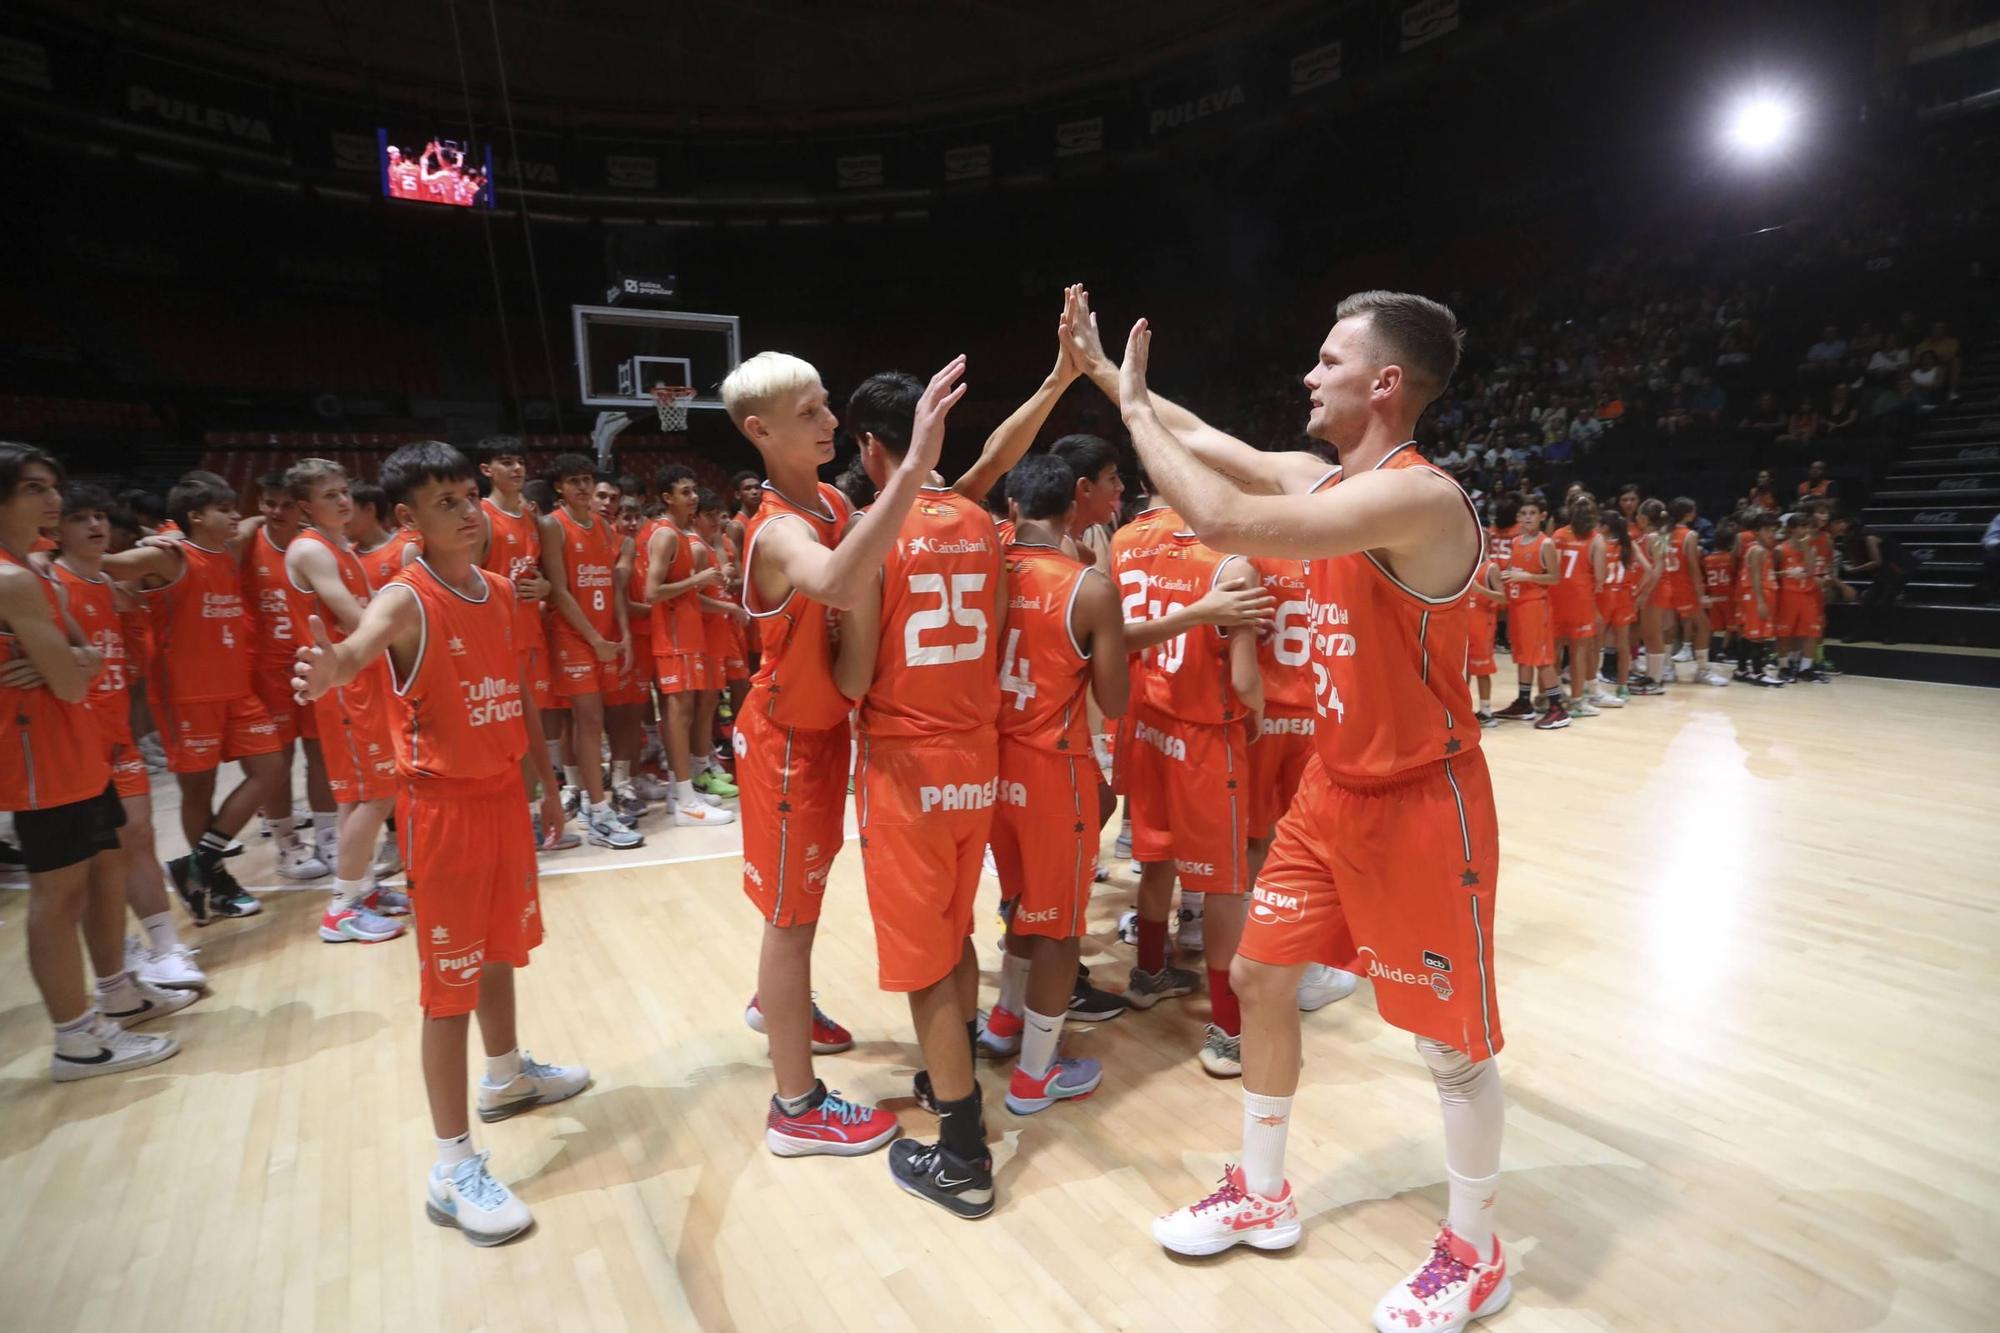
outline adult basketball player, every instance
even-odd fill
[[[901,525],[936,463],[949,410],[964,393],[962,356],[933,376],[918,405],[908,451],[867,513],[856,521],[840,492],[817,481],[817,470],[832,459],[838,423],[816,369],[797,357],[769,351],[747,359],[724,380],[720,393],[734,425],[759,451],[769,477],[745,536],[744,608],[761,623],[762,659],[735,729],[746,893],[763,918],[757,994],[746,1017],[768,1034],[776,1088],[767,1115],[766,1144],[776,1155],[861,1154],[883,1146],[899,1132],[893,1114],[842,1099],[814,1077],[812,1056],[817,1046],[852,1043],[845,1031],[815,1013],[811,997],[811,950],[831,864],[840,847],[849,767],[848,701],[834,685],[830,613],[854,607],[874,584]]]
[[[1306,430],[1339,451],[1337,471],[1307,453],[1261,453],[1147,390],[1150,329],[1139,321],[1115,381],[1087,324],[1073,331],[1088,344],[1087,372],[1101,385],[1118,384],[1122,412],[1149,477],[1197,533],[1221,549],[1311,560],[1317,752],[1258,879],[1232,979],[1244,1007],[1244,1155],[1211,1197],[1155,1221],[1155,1236],[1178,1253],[1212,1253],[1242,1242],[1276,1250],[1296,1243],[1302,1229],[1282,1160],[1301,1060],[1296,984],[1305,963],[1320,958],[1367,968],[1383,1018],[1414,1033],[1444,1105],[1450,1212],[1425,1261],[1379,1301],[1373,1316],[1377,1330],[1456,1329],[1503,1306],[1510,1296],[1504,1254],[1492,1231],[1505,1103],[1494,1058],[1502,1041],[1491,959],[1498,833],[1480,734],[1462,674],[1467,632],[1460,601],[1480,561],[1484,539],[1474,507],[1449,476],[1421,461],[1410,438],[1418,417],[1452,377],[1462,337],[1448,308],[1409,294],[1370,291],[1346,298],[1305,382],[1312,408]]]
[[[543,938],[534,843],[527,813],[518,803],[518,765],[540,727],[512,635],[516,617],[508,583],[474,564],[485,533],[472,463],[448,445],[427,442],[401,447],[384,462],[380,479],[399,519],[419,531],[424,554],[374,597],[351,634],[337,644],[316,615],[294,668],[293,685],[302,697],[320,698],[387,663],[400,794],[398,822],[417,895],[415,932],[421,961],[422,1061],[437,1156],[426,1176],[426,1214],[437,1224],[459,1228],[474,1245],[497,1245],[532,1225],[528,1207],[492,1176],[471,1142],[466,1092],[468,1019],[477,1012],[486,1060],[477,1095],[478,1116],[488,1123],[577,1095],[591,1082],[588,1069],[539,1062],[518,1046],[514,976]],[[560,804],[553,771],[542,761],[543,814],[552,824]]]

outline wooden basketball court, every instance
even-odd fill
[[[523,1039],[536,1053],[593,1067],[596,1087],[570,1103],[475,1131],[539,1220],[520,1241],[485,1252],[424,1220],[421,1189],[432,1148],[418,1068],[413,946],[323,945],[313,935],[320,891],[270,894],[261,917],[195,932],[214,992],[170,1023],[186,1044],[175,1060],[131,1075],[57,1087],[47,1083],[48,1028],[23,959],[24,894],[0,896],[0,1325],[23,1330],[532,1329],[1360,1329],[1380,1292],[1420,1256],[1445,1208],[1436,1097],[1408,1037],[1377,1022],[1368,990],[1306,1019],[1307,1062],[1288,1159],[1308,1228],[1296,1250],[1175,1260],[1150,1240],[1149,1217],[1207,1192],[1240,1137],[1239,1088],[1204,1077],[1193,1058],[1207,1002],[1198,997],[1070,1033],[1071,1050],[1103,1059],[1107,1081],[1093,1099],[1022,1119],[1001,1108],[1002,1070],[984,1072],[1002,1206],[984,1222],[961,1222],[895,1189],[883,1158],[778,1160],[762,1148],[767,1057],[742,1022],[758,935],[731,856],[664,829],[641,855],[712,858],[626,870],[607,855],[551,865],[543,899],[551,937],[522,979]],[[2000,1075],[1988,1053],[2000,1039],[2000,696],[1974,689],[1853,679],[1780,691],[1687,688],[1548,735],[1517,725],[1488,735],[1506,856],[1497,929],[1509,1111],[1499,1223],[1513,1255],[1515,1300],[1493,1329],[1835,1330],[1990,1327],[2000,1290]],[[908,1101],[914,1046],[903,1001],[878,992],[857,856],[851,846],[835,870],[815,968],[822,1004],[856,1031],[857,1049],[819,1062],[830,1085],[899,1107],[907,1131],[935,1133]],[[1123,868],[1097,899],[1087,956],[1100,982],[1120,987],[1131,957],[1110,928],[1132,885]],[[976,932],[991,1000],[997,929],[987,893]],[[264,883],[253,847],[241,878]]]

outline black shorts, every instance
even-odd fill
[[[125,812],[113,786],[109,785],[99,795],[58,807],[14,813],[14,825],[26,868],[30,874],[51,872],[84,862],[102,852],[119,847],[118,830],[126,824]]]

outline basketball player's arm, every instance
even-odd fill
[[[1058,325],[1058,356],[1054,367],[1034,393],[1011,413],[986,440],[979,458],[954,484],[955,491],[976,502],[982,502],[1004,474],[1025,455],[1059,399],[1080,372]],[[1065,308],[1081,288],[1072,286],[1065,291]]]
[[[550,832],[562,828],[567,818],[562,806],[561,783],[557,778],[545,744],[536,743],[543,736],[541,714],[523,666],[520,677],[521,695],[524,711],[523,716],[529,760],[541,785],[542,803],[540,815],[543,829]]]
[[[613,605],[619,651],[617,666],[621,676],[632,670],[636,649],[632,634],[630,611],[627,590],[636,558],[636,543],[630,538],[621,538],[618,556],[614,559],[613,590]]]
[[[20,653],[39,678],[39,683],[63,703],[76,704],[85,700],[92,678],[102,667],[102,659],[94,650],[73,645],[68,627],[52,614],[40,582],[41,576],[21,567],[0,568],[0,621],[4,621]],[[25,688],[30,682],[23,678],[8,682]]]
[[[770,562],[751,571],[761,602],[774,606],[794,591],[835,610],[849,610],[873,586],[909,510],[937,464],[947,415],[964,393],[965,358],[960,355],[933,376],[916,409],[910,447],[873,504],[829,550],[802,521],[771,522],[759,531]]]
[[[355,629],[338,644],[333,643],[320,615],[308,615],[308,640],[295,653],[292,683],[296,699],[307,703],[354,679],[387,651],[399,675],[414,667],[422,643],[423,624],[415,593],[402,584],[391,584],[365,608]]]
[[[1641,567],[1640,579],[1635,594],[1636,601],[1642,606],[1658,581],[1663,570],[1663,564],[1657,564],[1650,559],[1646,550],[1646,544],[1643,539],[1634,544],[1634,553]]]
[[[1071,628],[1078,641],[1088,644],[1091,656],[1091,697],[1103,717],[1120,717],[1129,706],[1130,686],[1127,654],[1134,650],[1128,641],[1115,587],[1108,579],[1085,572],[1071,608]]]
[[[1230,636],[1228,645],[1231,687],[1250,714],[1250,740],[1255,741],[1261,736],[1265,699],[1263,676],[1257,657],[1257,639],[1249,633]]]
[[[1191,605],[1174,607],[1157,617],[1122,622],[1127,652],[1140,652],[1203,626],[1214,626],[1220,629],[1247,627],[1261,632],[1269,627],[1275,615],[1275,598],[1257,582],[1244,585],[1218,583]]]
[[[180,574],[183,558],[172,543],[158,545],[143,543],[121,552],[105,554],[100,568],[106,575],[116,581],[142,582],[149,578],[159,581],[155,586],[171,582]]]
[[[1188,409],[1161,396],[1153,395],[1153,407],[1166,427],[1182,439],[1192,454],[1209,470],[1245,489],[1266,493],[1302,493],[1311,490],[1331,469],[1328,463],[1315,454],[1301,451],[1265,452],[1208,424]],[[1089,309],[1087,292],[1075,287],[1076,297],[1066,301],[1062,333],[1081,372],[1115,404],[1120,403],[1120,368],[1105,353],[1094,315]]]
[[[857,703],[863,698],[873,678],[879,649],[881,624],[881,582],[879,577],[872,581],[853,605],[840,613],[840,640],[834,665],[835,684],[845,698]]]
[[[1768,551],[1760,545],[1752,547],[1746,559],[1746,572],[1750,580],[1754,600],[1759,618],[1768,619],[1771,614],[1762,577],[1764,568],[1769,558]]]
[[[1503,603],[1507,600],[1504,589],[1496,589],[1491,582],[1494,571],[1491,565],[1483,566],[1481,573],[1476,576],[1471,586],[1474,591],[1485,600],[1497,603]]]
[[[284,554],[287,576],[296,584],[303,584],[321,601],[343,633],[352,633],[360,623],[363,613],[363,604],[354,597],[340,576],[337,563],[332,553],[318,541],[293,541]]]
[[[1593,535],[1589,550],[1593,596],[1603,590],[1607,574],[1607,553],[1605,543],[1601,535]]]
[[[541,535],[541,564],[544,576],[551,583],[549,602],[567,624],[595,651],[607,643],[582,612],[569,586],[564,553],[564,539],[559,523],[553,517],[543,516],[537,520]]]

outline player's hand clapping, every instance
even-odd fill
[[[323,621],[317,614],[308,617],[309,642],[297,649],[294,659],[292,682],[295,698],[302,703],[310,702],[325,695],[339,684],[339,664],[334,645]]]
[[[909,449],[902,463],[903,468],[916,471],[920,476],[928,477],[939,461],[946,420],[950,410],[965,393],[966,386],[962,381],[967,358],[961,353],[933,376],[917,406]]]
[[[1152,406],[1146,377],[1150,350],[1151,332],[1147,320],[1142,317],[1133,326],[1128,338],[1124,360],[1119,372],[1119,403],[1122,415],[1151,413]]]

